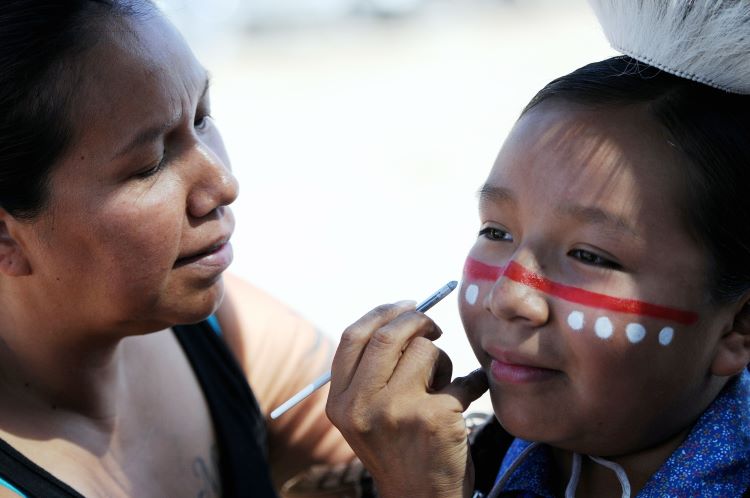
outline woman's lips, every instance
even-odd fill
[[[189,265],[208,267],[208,268],[224,270],[231,264],[233,257],[232,245],[227,241],[216,245],[203,252],[181,258],[174,263],[174,268],[178,268]]]
[[[546,381],[560,374],[560,371],[546,368],[518,363],[514,363],[492,358],[490,365],[490,370],[492,378],[497,382],[503,383],[520,384]]]

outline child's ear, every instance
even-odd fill
[[[713,361],[711,370],[714,375],[721,376],[731,376],[741,372],[750,364],[750,294],[745,296],[737,305],[733,323],[730,330],[719,339],[718,349]]]
[[[14,219],[4,210],[0,209],[0,274],[11,276],[25,276],[31,274],[31,268],[27,257],[22,247],[13,236],[11,226],[19,221]]]

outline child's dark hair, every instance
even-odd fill
[[[594,107],[606,107],[645,104],[652,117],[666,129],[674,146],[684,154],[686,167],[682,175],[687,186],[686,204],[683,208],[692,235],[708,252],[712,258],[713,274],[710,290],[714,300],[724,302],[739,299],[750,289],[750,96],[733,94],[669,74],[625,56],[620,56],[585,66],[550,83],[535,96],[523,111],[522,115],[549,99],[555,98]]]
[[[45,206],[48,179],[52,166],[66,151],[76,135],[72,122],[74,102],[81,80],[80,68],[76,68],[76,58],[97,41],[106,17],[113,15],[134,15],[145,12],[154,6],[147,0],[3,0],[0,4],[0,206],[16,218],[31,219]]]

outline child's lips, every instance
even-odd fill
[[[546,381],[560,374],[560,371],[551,369],[526,365],[503,362],[492,358],[490,365],[490,372],[492,377],[496,382],[518,384]]]
[[[544,363],[535,358],[509,351],[503,350],[493,350],[488,353],[491,359],[489,371],[490,369],[491,376],[496,382],[505,383],[519,384],[544,381],[559,375],[561,371],[550,368]]]

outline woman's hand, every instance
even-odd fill
[[[379,306],[349,327],[344,333],[333,361],[331,387],[327,405],[328,416],[339,429],[373,476],[381,497],[428,497],[432,498],[469,496],[473,488],[473,468],[468,450],[466,429],[462,412],[487,389],[486,375],[480,370],[450,383],[452,367],[449,358],[431,342],[441,335],[440,329],[425,314],[415,312],[413,302]]]

